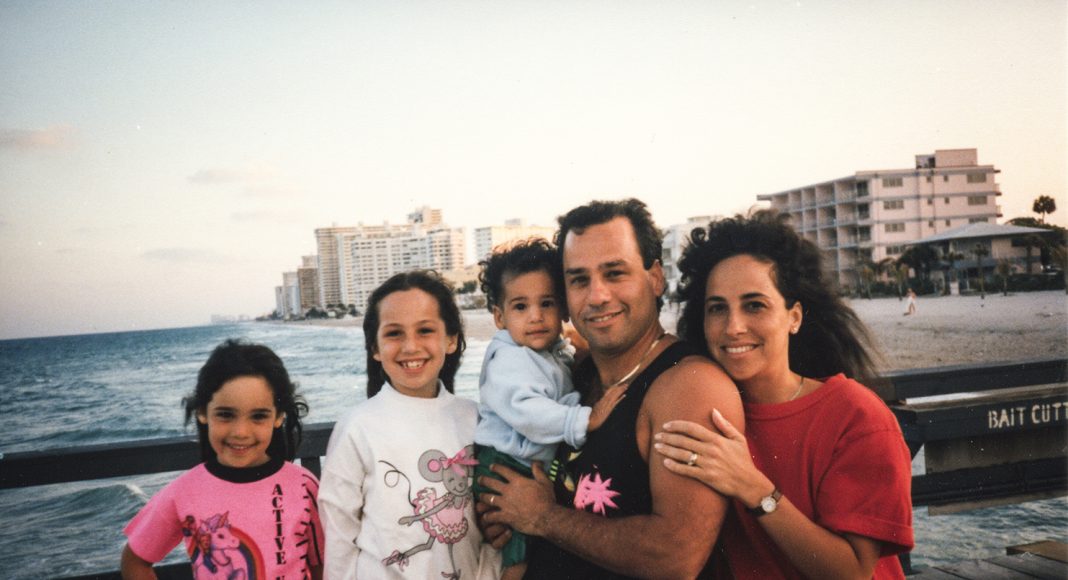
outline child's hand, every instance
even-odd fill
[[[624,398],[627,387],[627,385],[617,385],[606,390],[600,400],[593,405],[587,428],[587,432],[594,431],[600,427],[609,416],[617,404]]]
[[[587,341],[581,336],[570,322],[563,324],[563,336],[570,341],[575,350],[574,359],[576,363],[580,362],[588,356],[589,352],[589,346]]]

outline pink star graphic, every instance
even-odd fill
[[[574,505],[578,510],[593,505],[592,512],[606,515],[606,507],[619,508],[611,499],[621,494],[609,488],[612,481],[611,477],[602,481],[599,473],[594,473],[591,478],[589,474],[582,475],[579,480],[574,499]]]

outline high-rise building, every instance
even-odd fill
[[[364,226],[320,228],[316,230],[320,286],[323,305],[330,304],[352,305],[363,311],[370,293],[391,275],[411,269],[458,270],[463,268],[466,237],[464,228],[449,228],[442,220],[441,210],[423,207],[407,215],[408,223],[401,225]]]
[[[283,283],[279,288],[281,293],[276,296],[276,302],[279,302],[278,308],[280,317],[287,319],[302,316],[301,301],[298,272],[293,271],[291,272],[283,272]]]
[[[319,302],[321,298],[319,289],[318,260],[316,255],[302,256],[302,267],[297,270],[300,295],[300,308],[302,314],[314,307],[320,307],[324,305]]]
[[[482,260],[489,256],[493,248],[501,244],[515,240],[533,237],[540,237],[552,242],[556,228],[550,227],[527,225],[520,219],[505,220],[505,225],[492,226],[476,228],[474,232],[475,244],[475,260]]]
[[[319,282],[319,305],[324,306],[338,304],[343,302],[341,281],[344,276],[344,271],[341,256],[344,243],[344,235],[356,233],[356,227],[335,227],[317,228],[315,232],[317,248],[317,259]]]
[[[824,251],[826,263],[843,287],[859,286],[859,269],[862,264],[878,262],[888,257],[896,258],[906,249],[904,244],[970,223],[993,223],[1002,215],[996,199],[1002,194],[994,178],[999,171],[991,165],[978,165],[976,149],[950,149],[916,156],[915,168],[858,171],[852,175],[775,193],[758,195],[758,200],[769,201],[772,207],[791,216],[794,228]]]

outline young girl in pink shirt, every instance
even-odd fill
[[[278,356],[265,346],[229,340],[216,348],[200,371],[195,391],[184,400],[187,423],[195,418],[203,462],[177,478],[154,496],[124,529],[128,539],[122,555],[121,568],[125,579],[157,578],[151,564],[160,561],[184,539],[194,578],[321,578],[323,535],[317,508],[318,481],[309,471],[288,461],[294,458],[302,430],[301,417],[308,409]]]

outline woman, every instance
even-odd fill
[[[873,366],[867,332],[852,310],[839,299],[822,275],[820,250],[786,224],[785,217],[764,209],[746,217],[720,220],[694,232],[680,262],[683,307],[678,333],[695,344],[706,343],[709,353],[737,383],[744,402],[746,426],[745,436],[715,411],[713,421],[719,434],[687,421],[670,421],[656,437],[665,465],[675,473],[695,478],[732,499],[734,507],[723,532],[723,545],[734,576],[740,578],[903,578],[897,554],[912,549],[910,456],[895,419],[877,395],[849,377],[872,377]]]

